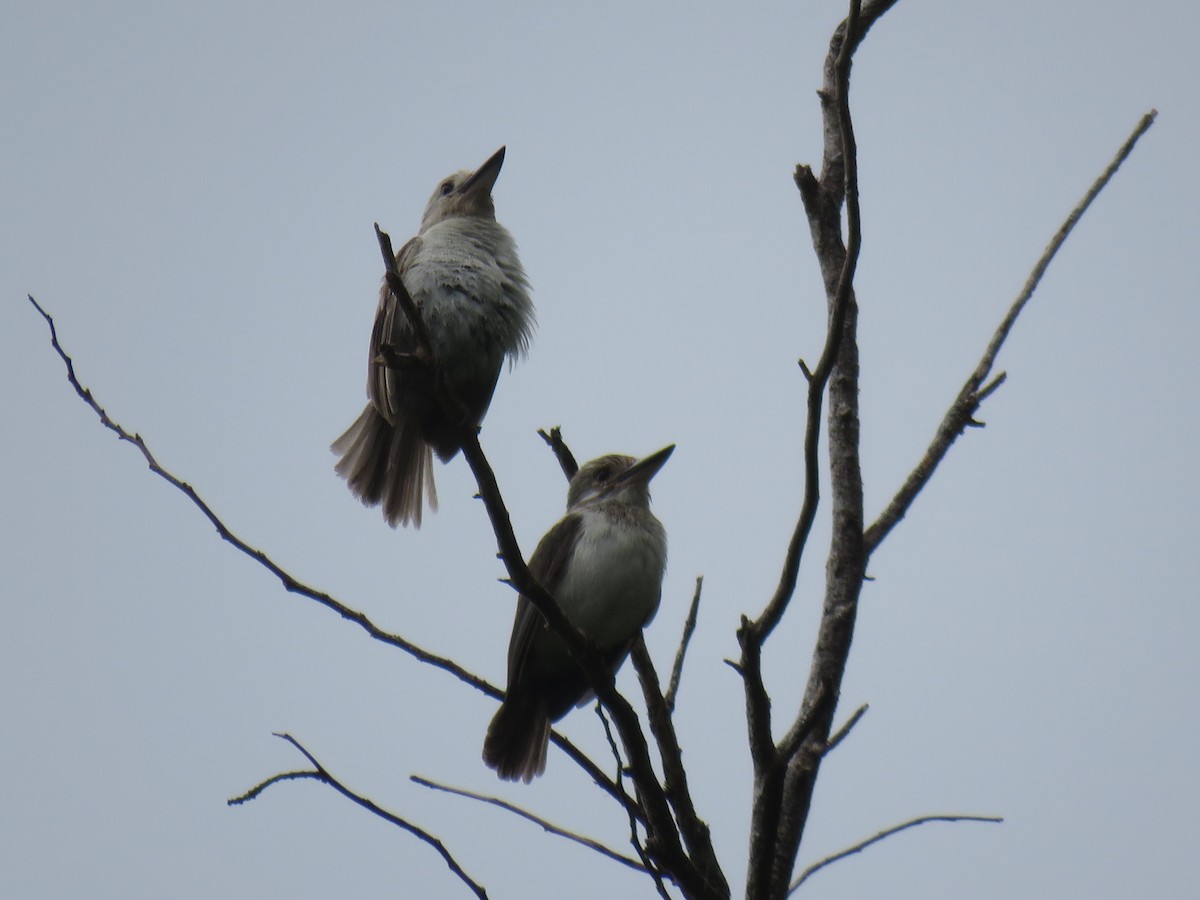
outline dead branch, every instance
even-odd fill
[[[669,712],[673,714],[680,684],[685,656],[697,624],[698,612],[703,583],[703,576],[697,576],[694,593],[684,625],[683,631],[672,669],[668,689],[664,697]]]
[[[806,868],[800,876],[790,885],[787,893],[788,897],[797,890],[809,877],[828,865],[860,852],[875,843],[904,830],[931,822],[957,822],[964,821],[994,823],[1003,823],[1003,817],[996,817],[969,815],[930,815],[913,819],[879,832],[869,838],[850,847],[822,859]]]
[[[398,635],[380,629],[366,614],[346,606],[328,594],[306,585],[278,564],[263,551],[252,547],[235,534],[191,486],[177,477],[158,462],[145,440],[138,434],[132,434],[112,418],[96,399],[90,389],[82,385],[77,376],[72,358],[60,344],[54,319],[29,295],[29,301],[46,322],[50,331],[52,347],[65,366],[69,383],[86,404],[96,413],[102,425],[115,433],[119,439],[135,446],[147,461],[150,470],[186,496],[213,525],[222,539],[276,576],[287,591],[314,600],[362,628],[371,638],[401,649],[418,661],[445,671],[488,696],[498,699],[504,695],[501,690],[448,658],[434,654]],[[551,739],[607,793],[622,804],[634,802],[593,761],[558,732],[551,732]]]
[[[852,283],[861,243],[855,138],[849,104],[849,79],[853,55],[868,30],[896,1],[876,0],[863,7],[859,0],[851,0],[848,15],[835,31],[827,54],[820,98],[823,113],[824,151],[821,175],[818,179],[806,165],[797,167],[795,178],[805,209],[827,296],[829,326],[821,358],[808,375],[807,413],[804,443],[804,498],[777,589],[757,620],[744,619],[738,633],[746,702],[748,734],[755,777],[747,897],[754,900],[784,896],[797,853],[823,748],[828,734],[848,654],[865,561],[861,553],[861,479],[858,454],[858,411],[857,310]],[[820,499],[818,450],[824,395],[827,387],[833,530],[823,614],[804,700],[781,746],[773,743],[770,700],[762,679],[761,660],[762,645],[783,616],[794,593],[801,561]],[[842,205],[846,208],[847,243],[842,240]]]
[[[664,790],[689,854],[699,868],[709,886],[724,896],[729,896],[729,888],[719,864],[711,839],[709,827],[697,814],[690,792],[680,746],[670,710],[661,692],[660,682],[645,643],[643,634],[639,633],[632,646],[630,656],[642,688],[647,709],[649,726],[658,748],[664,775]]]
[[[438,783],[417,775],[410,775],[410,781],[425,787],[474,800],[503,809],[540,826],[544,831],[567,839],[593,850],[606,857],[641,872],[646,872],[646,867],[639,861],[616,851],[592,839],[554,824],[531,812],[500,798]]]
[[[969,427],[976,424],[974,416],[982,402],[1004,381],[1006,374],[1001,371],[990,383],[984,384],[991,373],[997,356],[1021,313],[1033,295],[1043,275],[1072,230],[1133,150],[1138,141],[1154,123],[1158,111],[1152,109],[1144,115],[1108,166],[1094,182],[1060,227],[1033,268],[1023,287],[989,342],[976,368],[967,379],[945,415],[924,455],[876,521],[865,531],[864,542],[869,556],[904,517],[916,497],[928,482],[956,439]]]
[[[313,767],[313,771],[283,773],[266,780],[242,795],[227,802],[231,805],[245,802],[257,796],[270,785],[285,779],[308,778],[320,781],[375,815],[408,832],[433,848],[441,856],[448,867],[477,897],[486,900],[487,893],[484,887],[473,880],[450,853],[441,840],[418,826],[380,807],[369,799],[351,790],[329,773],[319,761],[296,739],[287,733],[276,733],[276,736],[288,742],[304,756]]]
[[[554,453],[566,478],[570,481],[578,471],[579,467],[577,461],[562,437],[561,426],[553,426],[548,433],[543,429],[539,429],[538,433]]]

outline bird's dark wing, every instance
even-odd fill
[[[376,362],[382,345],[389,344],[398,352],[411,352],[415,347],[415,339],[407,317],[385,281],[382,286],[369,347],[369,362],[368,393],[372,402],[382,415],[390,422],[394,421],[397,408],[397,373],[387,366]],[[397,270],[403,275],[407,259],[415,250],[421,238],[415,237],[404,244],[396,254]]]
[[[582,517],[576,514],[568,514],[553,526],[540,541],[528,563],[531,573],[541,586],[554,595],[563,577],[582,525]],[[508,689],[519,683],[524,664],[535,636],[540,630],[548,628],[547,622],[523,594],[519,599],[509,648],[508,667]]]

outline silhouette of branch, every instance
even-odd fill
[[[637,853],[645,870],[654,880],[657,893],[665,900],[670,900],[663,878],[663,872],[650,857],[638,833],[638,826],[640,819],[634,815],[632,806],[627,808],[630,834],[630,843]],[[601,723],[605,737],[616,765],[616,783],[624,790],[623,775],[625,769],[619,747],[601,702],[596,702],[593,709]]]
[[[264,552],[251,546],[235,534],[193,488],[161,465],[141,435],[130,433],[107,413],[90,390],[78,380],[72,357],[61,346],[53,317],[30,296],[29,301],[49,326],[52,348],[65,365],[69,384],[98,417],[102,425],[115,433],[119,439],[135,446],[145,458],[151,471],[185,495],[213,525],[222,539],[277,577],[287,591],[315,601],[362,628],[371,638],[400,649],[418,661],[445,671],[488,696],[498,699],[504,695],[501,690],[449,659],[432,653],[399,635],[381,630],[366,614],[346,606],[328,594],[306,585],[280,566]],[[551,732],[551,739],[604,790],[620,802],[629,800],[595,763],[558,732]]]
[[[875,0],[866,4],[851,0],[846,18],[834,31],[825,61],[821,91],[824,146],[821,176],[816,178],[809,166],[798,166],[795,175],[825,287],[829,321],[824,347],[815,368],[802,367],[808,380],[804,449],[804,493],[800,514],[788,546],[778,586],[757,619],[743,618],[738,632],[747,714],[747,729],[755,780],[746,897],[751,900],[781,897],[797,856],[823,746],[836,704],[848,654],[865,560],[861,553],[861,480],[858,451],[858,383],[857,308],[852,285],[861,246],[856,144],[849,102],[849,77],[854,53],[870,28],[897,0]],[[825,390],[830,394],[828,418],[833,534],[828,562],[825,603],[808,683],[800,709],[780,746],[772,742],[771,701],[763,682],[761,656],[764,642],[781,620],[794,594],[800,566],[820,501],[819,443]],[[846,241],[842,240],[844,206]]]
[[[290,780],[307,779],[321,780],[318,772],[311,770],[298,770],[274,775],[251,788],[245,792],[226,801],[228,806],[241,805],[256,798],[269,787],[277,783]]]
[[[408,832],[435,849],[452,872],[481,900],[486,900],[488,895],[485,889],[471,878],[451,854],[441,840],[420,827],[380,807],[369,799],[351,790],[328,772],[324,767],[298,740],[286,733],[276,733],[276,736],[288,742],[304,756],[314,768],[309,772],[296,772],[284,773],[268,779],[246,793],[228,801],[229,805],[241,804],[257,796],[267,787],[278,781],[296,778],[309,778],[320,781],[375,815]]]
[[[810,877],[822,868],[847,857],[858,853],[875,843],[904,830],[932,822],[959,822],[963,821],[993,823],[1001,823],[1005,820],[1001,817],[966,815],[930,815],[913,819],[882,831],[863,841],[830,856],[824,858],[806,868],[802,874],[790,885],[786,896],[791,895]]]
[[[84,387],[78,379],[72,359],[61,346],[53,318],[30,295],[29,300],[49,326],[52,347],[64,364],[70,384],[87,405],[96,413],[102,425],[115,433],[119,439],[135,446],[143,456],[152,472],[186,495],[215,528],[222,539],[272,573],[287,591],[314,600],[362,628],[373,639],[399,648],[417,660],[448,672],[460,680],[491,697],[502,697],[502,691],[449,659],[432,653],[399,635],[382,630],[365,614],[346,606],[328,594],[306,585],[279,565],[263,551],[253,547],[233,532],[192,486],[177,477],[158,462],[145,440],[138,434],[132,434],[110,417],[88,388]]]
[[[680,684],[685,656],[696,627],[703,582],[703,575],[696,577],[694,593],[684,625],[683,631],[672,669],[668,689],[664,697],[669,712],[673,713]]]
[[[474,800],[503,809],[540,826],[547,832],[573,841],[615,861],[641,872],[647,871],[645,865],[638,860],[615,851],[595,840],[558,826],[535,814],[500,798],[438,783],[417,775],[412,775],[409,780],[421,786]]]
[[[433,359],[431,339],[427,328],[403,282],[397,267],[396,255],[389,235],[381,229],[376,222],[374,228],[385,266],[385,279],[391,292],[395,296],[413,331],[416,345],[415,356]]]
[[[852,715],[848,721],[835,733],[826,741],[824,752],[826,754],[830,752],[838,746],[849,734],[869,709],[869,704],[862,704]]]
[[[664,790],[690,857],[700,870],[707,883],[727,896],[729,891],[712,843],[709,827],[697,814],[689,788],[681,750],[670,710],[662,694],[658,676],[644,641],[644,635],[639,631],[631,647],[630,658],[635,668],[647,708],[649,726],[658,748],[664,775]]]
[[[867,528],[864,539],[867,553],[872,553],[903,518],[917,496],[931,478],[953,443],[968,427],[979,424],[974,417],[980,405],[1007,377],[1002,371],[990,383],[984,384],[991,373],[997,356],[1021,313],[1033,295],[1048,267],[1072,230],[1131,153],[1138,141],[1154,123],[1158,111],[1152,109],[1144,115],[1108,166],[1094,182],[1060,227],[1033,268],[1023,287],[989,342],[976,368],[969,376],[942,420],[933,439],[922,458],[876,521]]]
[[[538,433],[554,453],[568,481],[572,479],[579,469],[576,459],[562,437],[561,426],[553,426],[548,433],[543,429],[539,429]]]

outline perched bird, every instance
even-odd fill
[[[558,602],[565,616],[595,643],[613,672],[621,665],[638,633],[653,617],[659,604],[668,548],[664,528],[650,510],[649,482],[675,450],[673,444],[639,461],[623,455],[606,455],[585,464],[569,482],[566,515],[542,538],[528,564],[533,576]],[[508,652],[508,681],[505,699],[490,724],[483,747],[483,760],[503,779],[529,781],[544,771],[551,724],[593,695],[582,669],[573,661],[566,646],[526,597],[520,596]]]
[[[388,524],[421,524],[424,494],[433,510],[438,506],[432,468],[433,452],[445,463],[458,454],[463,426],[479,426],[487,410],[503,364],[526,353],[535,322],[528,282],[509,232],[496,221],[492,192],[504,160],[504,146],[475,171],[458,171],[442,180],[427,203],[418,234],[396,252],[397,269],[428,331],[435,366],[410,356],[410,364],[398,369],[384,361],[384,350],[399,356],[412,355],[418,346],[410,322],[384,279],[369,346],[368,403],[356,421],[331,446],[340,457],[335,468],[366,506],[381,505]]]

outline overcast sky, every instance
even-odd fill
[[[816,86],[840,2],[745,4],[69,3],[15,1],[0,16],[0,604],[0,893],[9,898],[456,897],[467,894],[429,848],[312,781],[279,784],[248,806],[227,809],[225,799],[304,761],[271,731],[290,731],[349,785],[436,833],[492,897],[653,897],[648,880],[500,811],[410,785],[411,773],[502,796],[622,848],[628,824],[558,752],[534,786],[500,784],[478,759],[493,702],[294,594],[219,539],[199,513],[102,427],[70,389],[27,292],[51,311],[85,385],[249,542],[382,625],[501,683],[513,602],[464,462],[437,469],[442,510],[419,531],[390,529],[334,476],[328,445],[360,412],[380,265],[372,222],[406,240],[438,179],[509,147],[495,197],[531,277],[540,326],[528,360],[503,376],[482,435],[527,550],[561,513],[566,485],[535,429],[560,423],[579,457],[679,448],[653,485],[671,548],[662,606],[646,637],[662,669],[668,667],[697,574],[706,591],[676,716],[697,799],[735,891],[743,889],[750,779],[734,630],[770,596],[800,501],[801,358],[820,353],[824,302],[791,169],[821,158]],[[1161,117],[1065,246],[998,362],[1010,377],[872,563],[838,718],[869,701],[872,710],[822,769],[802,865],[912,816],[937,812],[1004,815],[1004,825],[927,824],[817,874],[800,896],[922,898],[1178,896],[1195,883],[1198,789],[1196,518],[1196,241],[1200,234],[1198,18],[1192,6],[1164,1],[903,2],[877,25],[858,54],[852,93],[860,146],[864,244],[860,273],[864,477],[868,518],[878,513],[913,464],[1047,240],[1148,108]],[[788,618],[768,646],[767,669],[777,709],[793,709],[807,673],[828,529],[820,527]],[[572,740],[606,760],[598,720],[585,708],[561,723]]]

